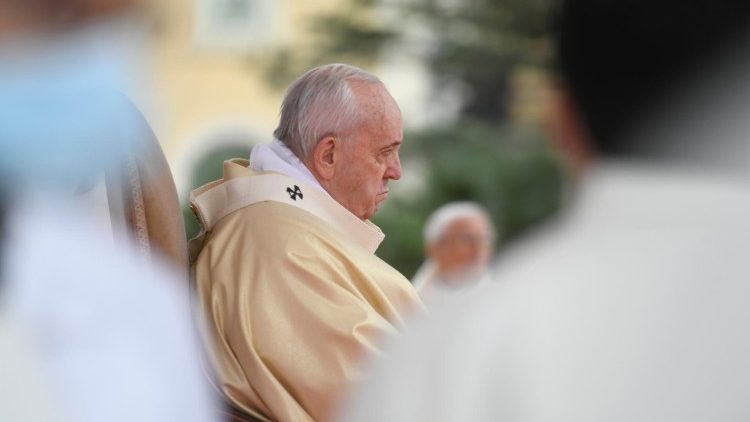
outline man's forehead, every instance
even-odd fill
[[[468,214],[456,218],[453,222],[449,225],[448,230],[459,231],[467,231],[479,229],[480,230],[484,230],[488,225],[488,221],[483,216],[476,214]]]
[[[400,117],[400,108],[387,89],[382,83],[377,82],[363,82],[355,81],[349,84],[357,100],[358,106],[368,113],[378,113],[397,112]]]
[[[361,121],[360,130],[381,133],[381,137],[385,138],[389,142],[396,142],[401,143],[403,136],[403,126],[400,111],[391,107],[382,107],[378,109],[370,109],[366,108],[361,110]]]

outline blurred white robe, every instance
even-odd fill
[[[641,165],[611,164],[594,168],[585,180],[577,202],[562,218],[506,254],[498,264],[497,284],[486,284],[434,314],[388,348],[387,358],[374,362],[373,377],[359,388],[339,420],[355,422],[523,421],[618,422],[645,421],[741,421],[750,418],[750,305],[750,257],[750,186],[743,180],[689,171]]]
[[[485,270],[467,271],[465,275],[456,280],[445,280],[438,275],[436,266],[429,258],[419,269],[413,278],[412,283],[415,289],[426,306],[430,307],[441,306],[445,303],[452,301],[456,297],[464,295],[480,284],[488,282],[491,278],[488,271]]]
[[[29,346],[21,333],[17,332],[16,324],[0,309],[0,375],[0,421],[50,422],[55,421],[55,404],[50,396],[49,386],[41,372],[39,358]]]
[[[50,405],[54,411],[54,421],[70,422],[129,421],[156,422],[172,421],[201,422],[214,420],[211,397],[200,368],[199,354],[200,346],[193,332],[185,286],[180,284],[180,278],[155,263],[145,261],[133,251],[115,247],[110,236],[104,236],[90,220],[90,209],[68,197],[46,194],[17,197],[7,218],[2,248],[3,285],[0,296],[4,316],[14,325],[34,354],[31,358],[46,387],[51,404],[40,398],[39,408]]]

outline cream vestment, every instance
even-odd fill
[[[220,389],[233,405],[259,418],[283,421],[327,421],[349,383],[361,378],[360,360],[365,356],[379,351],[378,340],[403,326],[405,313],[423,308],[409,281],[373,253],[384,237],[377,227],[359,219],[318,188],[278,173],[255,173],[247,167],[247,160],[236,159],[225,162],[223,179],[207,185],[191,193],[191,201],[204,231],[190,243],[197,294],[206,323],[206,331]]]

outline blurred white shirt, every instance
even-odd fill
[[[53,405],[49,392],[38,367],[39,362],[13,324],[0,309],[0,375],[0,421],[50,422],[55,421]]]
[[[81,211],[60,198],[36,198],[14,207],[7,220],[7,232],[3,241],[3,288],[1,297],[8,319],[19,329],[33,349],[40,373],[48,386],[57,421],[95,422],[102,421],[213,421],[211,403],[199,365],[199,345],[194,339],[185,289],[170,273],[145,263],[130,252],[116,249],[111,239],[101,235]]]
[[[430,308],[441,306],[454,300],[455,298],[466,294],[480,284],[490,282],[492,278],[488,269],[483,270],[467,271],[465,279],[451,280],[444,280],[437,273],[436,266],[429,260],[420,268],[412,281],[412,283],[424,304]]]

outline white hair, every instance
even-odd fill
[[[351,87],[352,82],[375,84],[383,84],[377,77],[354,66],[343,64],[328,64],[309,70],[289,86],[282,104],[279,125],[274,132],[274,136],[283,142],[301,159],[305,159],[319,141],[327,135],[342,136],[360,121],[359,110],[355,95]]]
[[[490,217],[485,208],[476,202],[468,201],[457,201],[448,203],[443,205],[433,212],[428,219],[424,227],[423,233],[425,245],[429,245],[441,240],[448,228],[456,221],[469,217],[478,217],[486,221],[490,229],[490,236],[494,239],[494,228]]]

